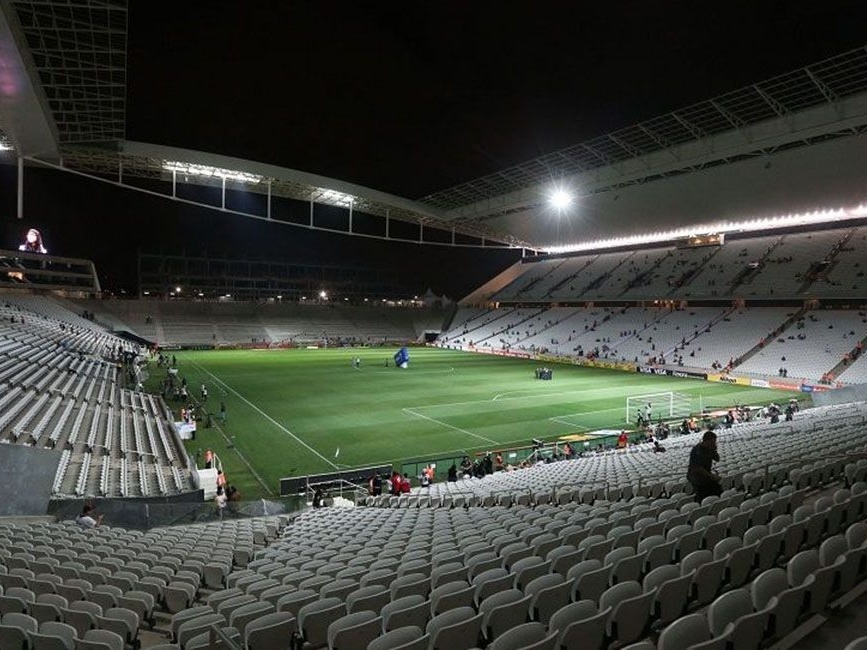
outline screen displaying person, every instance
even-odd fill
[[[48,250],[44,247],[41,234],[39,230],[31,227],[27,232],[25,236],[25,241],[19,247],[19,251],[35,253],[46,254]]]

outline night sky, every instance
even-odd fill
[[[127,138],[257,160],[341,179],[414,199],[586,139],[865,44],[866,2],[854,0],[653,0],[613,0],[606,2],[351,2],[131,0],[129,17]],[[446,249],[387,245],[341,236],[316,234],[178,206],[55,173],[27,171],[27,220],[42,225],[55,252],[94,258],[106,285],[134,289],[136,249],[270,255],[327,263],[380,264],[407,270],[419,283],[458,298],[513,260],[515,255],[462,251],[452,258]],[[0,168],[0,211],[6,224],[6,240],[16,234],[14,168]],[[437,272],[445,262],[467,269],[462,274]]]

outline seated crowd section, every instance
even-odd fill
[[[684,247],[653,245],[623,251],[587,253],[525,260],[523,273],[489,297],[492,302],[520,303],[585,301],[597,299],[638,300],[740,298],[746,299],[830,297],[863,297],[867,288],[864,275],[867,264],[867,227],[860,226],[832,230],[790,233],[729,239],[721,246]]]
[[[697,504],[682,473],[695,433],[668,442],[668,453],[658,455],[642,445],[513,472],[418,489],[409,495],[369,499],[365,507],[309,509],[295,515],[159,528],[145,532],[106,527],[83,529],[71,523],[0,524],[0,647],[118,648],[218,648],[226,637],[238,648],[278,650],[291,647],[381,650],[399,648],[464,650],[472,648],[631,649],[762,648],[787,640],[863,592],[867,568],[867,403],[809,409],[787,424],[743,423],[719,433],[723,493]],[[48,645],[44,638],[60,636],[77,645]]]
[[[837,371],[835,377],[843,383],[861,383],[866,371],[860,352],[867,337],[867,310],[827,309],[764,306],[748,307],[716,306],[634,306],[597,304],[589,307],[519,307],[501,306],[496,309],[460,308],[451,325],[437,340],[440,346],[455,349],[543,354],[618,362],[712,370],[724,369],[748,374],[778,376],[782,367],[786,377],[813,383],[822,381],[829,372]]]
[[[339,344],[377,344],[416,341],[427,331],[440,332],[445,314],[442,307],[403,307],[327,304],[289,302],[267,303],[180,300],[175,302],[145,299],[141,300],[78,300],[78,308],[93,311],[100,320],[115,327],[126,329],[161,345],[205,345],[318,343]]]
[[[186,455],[174,431],[169,411],[159,398],[136,390],[135,380],[123,382],[120,357],[138,353],[138,346],[114,335],[51,298],[24,294],[3,294],[0,298],[0,382],[4,388],[0,397],[0,444],[19,444],[58,451],[61,455],[52,491],[55,496],[92,496],[115,497],[172,495],[193,490]]]

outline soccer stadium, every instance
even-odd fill
[[[689,21],[625,2],[621,13],[572,8],[549,39],[534,34],[548,19],[505,8],[499,17],[474,7],[384,9],[299,3],[146,3],[142,0],[0,0],[0,650],[302,650],[507,650],[866,649],[867,640],[867,309],[867,55],[857,10],[777,8],[721,17],[711,29],[735,40],[727,59]],[[635,42],[587,74],[584,94],[543,96],[540,66],[587,38],[583,57],[604,46],[629,13]],[[634,69],[644,43],[668,17],[684,48],[647,51],[649,71]],[[764,31],[779,11],[800,27],[799,38]],[[740,47],[758,32],[768,38],[767,52]],[[573,108],[586,125],[553,128]],[[565,55],[560,72],[586,63]],[[659,77],[646,93],[643,74]]]

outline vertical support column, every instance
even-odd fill
[[[18,156],[17,163],[18,167],[17,182],[17,219],[23,220],[24,200],[24,164],[23,157]]]
[[[222,180],[221,187],[221,209],[224,210],[226,209],[226,178],[224,175],[221,180]]]
[[[451,245],[454,247],[456,243],[456,230],[454,226],[453,226],[451,230]]]
[[[386,240],[390,239],[390,211],[387,207],[386,212],[385,221],[386,219],[385,238]]]
[[[312,198],[311,197],[310,204],[309,225],[310,229],[314,227],[314,202]]]
[[[267,219],[270,220],[272,213],[272,182],[269,178],[267,185],[267,192],[266,215]]]
[[[349,219],[348,223],[349,229],[349,234],[353,233],[353,208],[354,202],[350,197],[349,204]]]
[[[419,225],[419,243],[424,243],[424,222],[420,220]]]
[[[172,198],[176,198],[177,196],[176,187],[177,189],[177,170],[173,169],[172,170]]]

